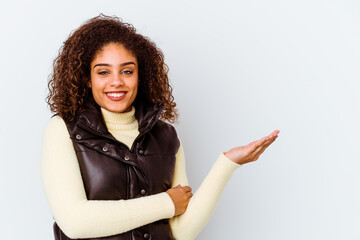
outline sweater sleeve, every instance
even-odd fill
[[[189,203],[187,209],[183,214],[170,219],[170,224],[173,235],[177,240],[189,240],[194,239],[206,224],[215,209],[221,195],[227,183],[234,172],[240,165],[233,162],[222,153],[221,153],[200,186],[194,194]],[[183,185],[187,185],[188,181],[186,176],[185,159],[184,153],[182,148],[182,146],[177,154],[176,169],[173,182],[173,187],[179,184]]]
[[[80,238],[88,238],[103,237],[121,233],[161,219],[170,218],[174,216],[175,210],[173,203],[169,195],[165,192],[140,198],[128,200],[87,200],[79,166],[75,152],[64,121],[59,117],[53,117],[49,122],[44,132],[41,160],[41,172],[43,187],[51,210],[55,220],[59,226],[68,237],[77,239]]]

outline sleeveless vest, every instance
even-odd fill
[[[135,116],[139,124],[139,134],[130,149],[124,144],[114,138],[108,130],[102,116],[100,108],[91,97],[86,103],[83,111],[70,123],[65,121],[77,156],[84,185],[88,200],[109,200],[132,199],[163,192],[171,188],[176,160],[175,156],[180,145],[176,132],[173,126],[160,120],[159,117],[163,108],[162,104],[151,105],[139,100],[134,101],[135,111]],[[141,239],[164,240],[174,239],[167,219],[163,219],[121,234],[98,238],[87,238],[94,240],[137,240]],[[66,236],[55,222],[54,227],[55,240],[69,240],[70,238]]]

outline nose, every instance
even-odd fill
[[[123,80],[120,74],[114,74],[111,80],[111,86],[115,87],[122,86],[124,84],[123,81]]]

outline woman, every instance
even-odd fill
[[[45,131],[41,164],[44,189],[55,220],[54,227],[55,239],[160,239],[194,239],[210,217],[225,186],[232,174],[240,165],[257,160],[260,154],[277,138],[278,129],[268,136],[242,147],[238,147],[220,155],[200,187],[194,195],[188,184],[186,175],[184,153],[174,127],[165,121],[174,122],[177,116],[173,97],[167,74],[168,70],[161,52],[150,40],[138,34],[132,25],[121,22],[118,18],[101,15],[88,21],[70,35],[62,47],[58,56],[54,61],[54,70],[49,82],[49,94],[47,98],[50,108],[56,114],[49,122]]]

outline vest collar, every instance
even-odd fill
[[[100,106],[96,103],[91,94],[85,101],[83,110],[79,114],[75,121],[79,124],[88,128],[103,136],[114,139],[113,137],[109,132],[107,128],[101,112]],[[135,108],[135,116],[138,121],[139,125],[139,131],[141,135],[150,130],[155,124],[158,121],[164,106],[160,103],[153,104],[139,97],[137,97],[133,104]]]

